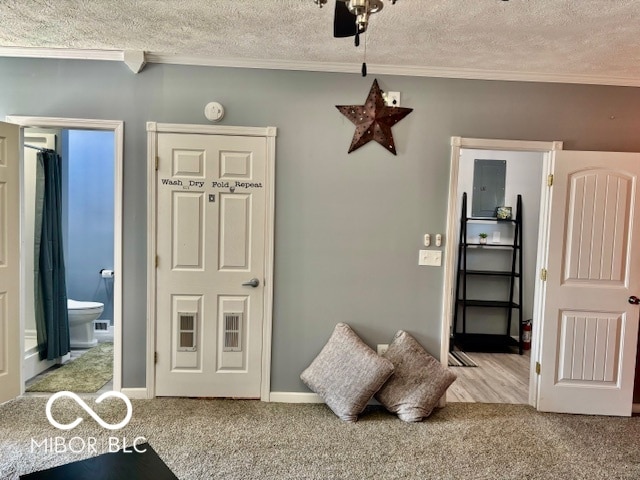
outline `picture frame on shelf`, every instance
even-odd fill
[[[512,218],[512,208],[509,206],[501,206],[496,208],[496,218],[499,220],[511,220]]]

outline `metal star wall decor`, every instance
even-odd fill
[[[375,140],[396,156],[396,150],[391,127],[412,112],[413,108],[390,107],[385,104],[382,93],[375,79],[364,105],[336,106],[338,110],[355,124],[356,128],[348,154],[369,142]]]

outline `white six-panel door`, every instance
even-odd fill
[[[158,137],[157,205],[156,334],[156,395],[260,398],[261,384],[264,304],[263,300],[265,245],[267,143],[265,137],[160,133]]]
[[[538,408],[543,411],[627,416],[631,414],[638,332],[639,307],[629,303],[629,296],[640,296],[640,232],[638,180],[640,176],[640,154],[599,152],[556,151],[549,238],[548,272],[545,289],[544,320],[541,341],[541,360]]]
[[[20,263],[19,243],[19,126],[0,122],[0,403],[16,397],[21,393],[20,378],[21,361],[20,356],[19,276]]]

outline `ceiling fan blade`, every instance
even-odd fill
[[[349,10],[346,3],[340,0],[336,0],[335,3],[334,28],[334,36],[339,38],[353,36],[357,34],[356,17]]]

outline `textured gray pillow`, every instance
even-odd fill
[[[449,387],[457,377],[432,356],[407,332],[401,330],[396,333],[393,341],[383,356],[394,364],[394,374],[375,395],[376,399],[390,411],[398,414],[399,418],[404,421],[411,422],[421,421],[428,416]]]
[[[357,422],[357,417],[364,409],[368,402],[393,372],[393,366],[391,362],[381,357],[361,340],[353,330],[345,323],[338,323],[335,327],[331,337],[321,351],[308,368],[303,371],[300,377],[305,384],[313,391],[320,395],[327,405],[337,416],[346,421]]]

